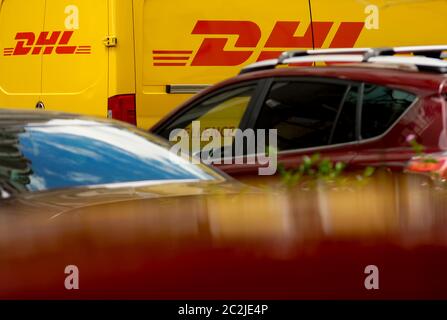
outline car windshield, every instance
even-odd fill
[[[41,191],[61,188],[118,183],[153,181],[204,180],[224,179],[209,167],[193,164],[187,160],[170,152],[161,140],[138,130],[134,130],[129,127],[92,121],[80,120],[52,120],[44,124],[33,124],[1,130],[0,177],[16,190],[21,191]]]

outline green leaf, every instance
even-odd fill
[[[319,165],[319,173],[323,175],[328,175],[332,170],[332,164],[329,159],[325,159],[321,161]]]
[[[433,158],[429,156],[430,157],[424,158],[423,162],[426,163],[432,163],[437,164],[439,161],[438,160]]]
[[[370,177],[374,174],[375,170],[375,168],[370,166],[366,167],[363,173],[363,176],[366,177]]]
[[[312,155],[310,159],[313,164],[317,163],[320,159],[320,154],[318,153],[316,153]]]
[[[337,173],[341,173],[341,171],[343,171],[345,169],[346,165],[345,163],[341,162],[337,162],[335,165],[335,170]]]

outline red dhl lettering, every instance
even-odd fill
[[[193,57],[193,50],[155,50],[153,52],[153,66],[237,66],[242,64],[252,57],[259,44],[262,35],[260,27],[252,21],[228,21],[198,20],[191,33],[193,35],[201,35],[205,36]],[[276,58],[285,50],[304,48],[321,48],[326,40],[330,31],[334,26],[335,22],[312,22],[302,36],[294,36],[301,22],[297,21],[277,21],[274,26],[256,61]],[[353,47],[360,35],[364,26],[364,22],[341,22],[329,46],[330,48]],[[208,35],[238,35],[234,50],[224,50],[229,37],[216,38],[205,37]]]
[[[47,55],[56,54],[60,55],[71,54],[91,54],[91,46],[76,46],[68,45],[73,35],[74,31],[54,31],[52,32],[41,32],[36,38],[36,34],[32,32],[18,32],[14,38],[17,42],[15,48],[4,48],[3,53],[4,56],[13,56],[36,55],[42,54]]]

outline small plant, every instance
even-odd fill
[[[304,187],[308,187],[316,184],[317,181],[322,181],[328,184],[346,184],[349,182],[348,176],[343,174],[347,166],[345,162],[334,162],[327,158],[322,158],[318,153],[311,156],[304,156],[302,161],[297,168],[287,170],[282,164],[278,168],[281,178],[281,183],[288,188],[292,188],[300,184]],[[362,174],[357,176],[357,180],[365,181],[365,180],[373,175],[376,169],[372,167],[366,167]]]
[[[342,162],[338,162],[334,163],[330,160],[326,158],[322,159],[319,153],[309,156],[304,156],[302,162],[297,168],[288,170],[282,165],[279,166],[279,172],[281,176],[281,180],[282,184],[288,187],[292,187],[298,184],[302,180],[306,178],[315,179],[322,179],[326,181],[330,181],[334,180],[341,175],[346,166],[346,164]]]
[[[409,134],[411,135],[408,135],[406,140],[411,146],[413,151],[419,158],[422,162],[427,163],[438,163],[438,160],[435,159],[429,155],[428,156],[425,152],[425,147],[417,142],[416,137],[414,134]]]

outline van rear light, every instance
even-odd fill
[[[136,103],[135,94],[128,94],[124,95],[119,95],[108,98],[108,117],[111,118],[129,123],[135,125],[136,125]]]

